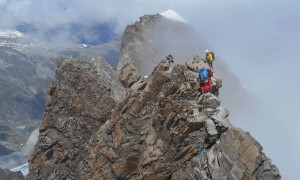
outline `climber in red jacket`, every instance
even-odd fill
[[[212,90],[212,83],[211,78],[213,75],[213,71],[211,69],[207,69],[208,73],[209,73],[209,77],[207,77],[204,81],[200,81],[200,88],[199,90],[201,93],[202,94],[210,92],[211,94]]]

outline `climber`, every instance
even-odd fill
[[[174,63],[173,58],[173,57],[170,53],[167,57],[166,55],[167,62],[171,62]]]
[[[205,57],[206,63],[207,61],[209,65],[212,69],[213,67],[213,60],[215,59],[214,54],[215,53],[208,50],[206,50],[206,59]]]
[[[198,79],[200,82],[204,82],[205,79],[209,77],[209,73],[208,69],[205,68],[201,68],[198,73]]]
[[[200,84],[200,88],[199,90],[201,93],[202,94],[210,92],[212,92],[212,85],[211,78],[213,75],[213,71],[211,69],[201,68],[199,71],[198,77],[198,81]]]

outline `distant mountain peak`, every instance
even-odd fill
[[[173,19],[171,20],[187,23],[187,21],[178,14],[178,13],[171,9],[168,10],[164,12],[160,13],[159,14],[169,19]]]
[[[14,39],[23,37],[23,34],[21,32],[13,30],[0,30],[0,38]]]

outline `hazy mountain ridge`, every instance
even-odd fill
[[[127,85],[131,84],[136,81],[141,76],[149,75],[157,65],[166,55],[171,54],[173,55],[175,63],[184,64],[186,60],[192,58],[196,55],[204,56],[205,50],[209,49],[213,51],[210,47],[208,42],[203,39],[194,29],[187,24],[182,22],[170,20],[170,18],[158,14],[154,15],[146,15],[142,17],[132,25],[127,26],[122,37],[120,56],[117,68],[119,71],[121,81],[125,81],[129,80],[129,82],[123,83]],[[238,117],[241,122],[242,120],[243,112],[251,111],[252,112],[257,108],[256,97],[243,88],[237,76],[232,72],[230,70],[227,64],[219,57],[216,51],[216,59],[214,63],[214,69],[218,71],[218,74],[225,79],[225,83],[220,93],[220,97],[222,101],[226,106],[232,112],[234,117]],[[123,70],[127,71],[131,69],[130,73],[124,74]]]
[[[126,64],[131,63],[138,67],[137,71],[143,75],[147,75],[151,73],[153,68],[156,67],[157,63],[161,61],[166,55],[171,54],[174,56],[176,62],[184,63],[185,60],[192,57],[202,51],[206,47],[200,42],[204,42],[191,27],[184,23],[168,19],[158,14],[154,15],[147,15],[140,17],[140,21],[126,27],[122,37],[121,52],[117,68],[118,70]]]
[[[149,57],[155,48],[143,48],[143,43],[151,41],[151,29],[148,37],[144,37],[143,31],[149,31],[148,26],[141,26],[143,29],[135,28],[146,22],[154,22],[163,17],[158,15],[142,17],[140,21],[126,29],[122,39],[121,54],[117,73],[111,68],[107,68],[100,73],[101,67],[107,67],[102,59],[96,59],[89,63],[71,59],[62,60],[56,72],[56,78],[49,87],[46,100],[46,110],[40,131],[39,140],[29,161],[29,171],[28,179],[68,179],[99,179],[103,178],[116,179],[151,179],[155,178],[168,179],[280,179],[279,171],[263,153],[261,145],[247,133],[232,126],[228,118],[229,114],[228,110],[220,105],[220,100],[211,93],[199,96],[198,92],[199,86],[196,81],[197,73],[188,69],[185,65],[176,64],[189,59],[175,59],[175,64],[160,61],[166,55],[164,50],[154,53],[162,56],[157,58]],[[104,76],[99,74],[112,74],[118,74],[120,79],[127,89],[122,88],[116,76]],[[147,69],[140,69],[141,64],[144,67],[148,63]],[[176,57],[180,57],[180,51],[176,51]],[[144,51],[139,54],[134,54],[140,50]],[[156,65],[152,70],[152,65],[156,63]],[[188,55],[192,58],[195,54]],[[135,77],[134,81],[129,77]],[[150,28],[154,24],[150,23]]]
[[[29,162],[30,170],[28,179],[67,178],[91,179],[106,178],[113,179],[124,178],[128,179],[157,178],[185,179],[202,178],[222,178],[227,177],[240,179],[244,178],[281,179],[278,170],[262,152],[262,147],[248,134],[231,126],[228,120],[229,113],[225,108],[221,107],[218,98],[211,94],[204,95],[197,97],[196,73],[188,70],[182,65],[176,65],[164,63],[159,64],[148,78],[142,78],[128,89],[125,97],[121,100],[115,99],[111,93],[111,85],[100,83],[105,81],[104,77],[97,78],[98,70],[92,63],[84,63],[69,59],[62,61],[57,71],[56,79],[49,88],[47,95],[47,105],[45,117],[40,132],[39,140]]]

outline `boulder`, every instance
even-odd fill
[[[207,119],[205,122],[205,128],[207,133],[206,142],[208,144],[214,143],[217,140],[218,132],[214,123],[211,119]]]
[[[210,117],[213,119],[217,121],[222,121],[227,117],[228,117],[230,113],[229,113],[228,109],[227,109],[224,107],[223,107],[220,106],[216,108],[212,116]]]
[[[206,93],[208,94],[203,94],[197,99],[197,103],[200,104],[201,104],[205,107],[203,108],[210,108],[215,109],[220,105],[220,101],[219,101],[218,97],[217,97],[214,95],[210,93]]]
[[[127,88],[129,88],[142,77],[141,76],[137,71],[136,68],[133,64],[128,64],[124,66],[119,72],[120,72],[119,79],[123,86]]]
[[[205,59],[202,58],[198,55],[196,55],[196,56],[187,60],[186,65],[187,69],[192,71],[198,73],[201,68],[211,69],[210,68],[209,66],[206,62],[205,64]]]

